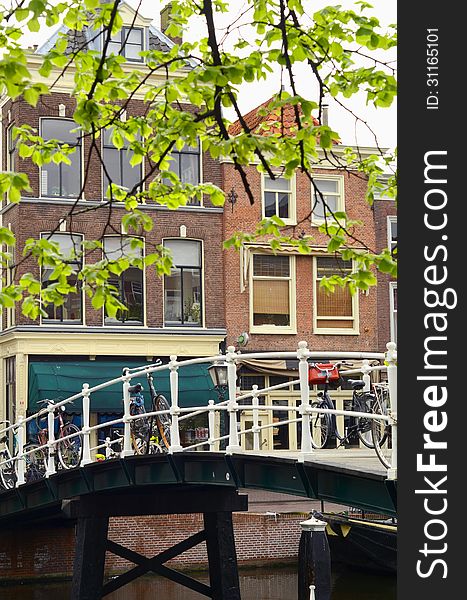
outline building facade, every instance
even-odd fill
[[[121,223],[125,209],[122,204],[104,202],[109,179],[130,190],[149,170],[149,163],[131,167],[128,149],[119,150],[112,144],[110,131],[104,131],[99,140],[102,166],[88,136],[80,136],[72,119],[75,105],[70,93],[73,73],[68,70],[48,97],[33,108],[21,98],[1,101],[1,169],[27,172],[31,187],[18,204],[1,203],[0,224],[11,229],[17,240],[11,269],[5,269],[3,275],[7,285],[29,271],[46,285],[52,270],[38,267],[36,260],[23,252],[27,239],[43,237],[57,243],[76,268],[102,260],[103,254],[111,260],[145,255],[161,244],[173,251],[174,264],[171,274],[160,278],[154,268],[130,268],[110,281],[118,290],[119,298],[129,309],[112,317],[103,310],[95,310],[76,280],[77,292],[71,293],[61,306],[47,305],[45,315],[35,322],[23,315],[20,306],[2,310],[0,337],[0,418],[12,419],[32,408],[39,397],[53,397],[53,379],[59,386],[65,382],[61,374],[74,372],[82,384],[81,368],[96,374],[91,383],[121,375],[121,367],[147,364],[157,359],[168,360],[170,356],[193,357],[217,354],[226,334],[224,298],[220,292],[224,282],[222,253],[223,209],[212,206],[207,198],[174,211],[160,205],[143,206],[154,222],[153,229],[140,235],[143,240],[143,249],[131,249]],[[38,168],[29,158],[19,158],[12,132],[13,127],[27,124],[34,128],[46,139],[57,139],[78,148],[71,158],[71,165],[50,163]],[[221,186],[221,166],[197,146],[173,152],[172,167],[183,180],[191,183],[210,182]],[[147,48],[170,49],[173,44],[165,35],[123,3],[124,26],[132,29],[131,43],[125,47],[129,70],[133,68],[132,60],[141,63],[138,52]],[[36,78],[41,56],[56,41],[54,36],[30,55],[30,68]],[[73,256],[84,240],[102,240],[103,249],[88,251],[75,262]],[[143,98],[136,95],[126,106],[127,115],[142,116],[146,108]],[[115,52],[122,51],[121,40],[115,39]],[[108,406],[108,412],[120,411],[122,406]],[[49,83],[58,75],[58,70],[50,74]]]
[[[33,108],[21,99],[0,101],[2,169],[26,172],[32,185],[19,204],[1,203],[0,224],[13,230],[17,241],[12,262],[16,268],[3,270],[6,284],[30,271],[46,285],[52,270],[39,268],[35,259],[22,253],[27,239],[42,237],[55,241],[73,262],[73,249],[86,240],[102,239],[103,250],[90,250],[76,267],[100,261],[103,257],[142,256],[162,244],[171,250],[175,262],[170,276],[160,278],[153,268],[131,268],[111,280],[128,310],[113,317],[95,308],[79,286],[61,306],[49,305],[38,322],[23,316],[20,306],[2,311],[0,334],[0,419],[11,419],[34,409],[38,399],[75,393],[86,378],[91,385],[120,375],[122,367],[146,364],[159,358],[208,356],[235,342],[246,331],[250,342],[243,352],[284,350],[295,351],[300,340],[307,340],[311,350],[321,351],[324,359],[329,351],[383,351],[391,336],[395,337],[396,283],[380,276],[378,286],[352,296],[347,288],[339,288],[330,296],[318,286],[322,277],[348,274],[354,265],[326,252],[327,237],[318,230],[325,218],[325,207],[308,177],[298,170],[292,179],[262,175],[254,164],[244,167],[256,202],[251,207],[238,172],[229,160],[215,161],[198,147],[186,147],[174,153],[172,165],[182,180],[192,183],[213,182],[235,201],[219,209],[206,200],[173,210],[154,204],[142,206],[155,222],[151,232],[141,233],[142,249],[130,249],[121,224],[124,206],[104,204],[109,178],[130,190],[151,167],[147,162],[132,168],[127,148],[116,150],[110,132],[104,131],[99,143],[103,166],[89,138],[75,133],[72,117],[76,105],[70,95],[73,72],[67,72],[50,96]],[[314,171],[314,183],[333,212],[344,210],[363,224],[355,229],[355,246],[378,250],[393,242],[395,214],[394,203],[378,200],[372,208],[365,202],[366,180],[361,174],[340,171],[323,159]],[[268,395],[268,400],[285,408],[275,419],[294,419],[299,396],[295,363],[278,368],[254,365],[239,373],[239,389],[280,385],[286,386]],[[274,253],[265,239],[244,245],[241,251],[223,250],[222,242],[237,231],[252,232],[263,217],[280,216],[287,225],[287,235],[313,237],[312,253],[304,256],[291,246]],[[28,124],[45,138],[58,139],[77,147],[70,165],[50,163],[40,168],[18,154],[12,134],[13,126]],[[125,52],[130,70],[140,51],[148,48],[171,49],[172,41],[127,5],[123,4],[124,27],[133,34],[126,47],[118,36],[112,42],[116,52]],[[288,428],[265,429],[263,443],[267,447],[297,449],[300,437],[296,423]],[[41,56],[57,41],[54,36],[30,56],[30,69],[37,72]],[[93,420],[121,411],[120,401],[103,401]],[[146,108],[142,97],[134,96],[126,108],[129,115],[143,116]],[[194,373],[201,398],[205,389],[216,399],[207,373]],[[244,117],[252,130],[263,125],[264,117],[256,108]],[[340,404],[349,399],[351,392],[344,387],[333,395]],[[295,119],[292,107],[284,109],[284,121]],[[359,148],[361,155],[373,153],[371,148]],[[186,384],[193,400],[193,379]],[[241,417],[247,424],[252,416],[244,412]],[[337,155],[344,149],[337,144],[332,151]],[[167,382],[161,382],[161,391],[168,391]],[[238,132],[238,124],[232,125],[231,134]]]

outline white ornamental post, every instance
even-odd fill
[[[309,366],[307,360],[308,345],[306,341],[300,341],[298,345],[297,357],[299,361],[300,394],[301,398],[300,413],[302,417],[301,444],[301,460],[305,460],[307,456],[313,454],[313,450],[311,436],[311,424],[310,401],[309,378]]]
[[[387,471],[388,479],[397,480],[397,363],[396,343],[390,341],[387,345],[387,351],[386,356],[390,404],[391,430],[392,447],[391,466]]]
[[[46,479],[47,478],[56,473],[55,460],[55,454],[56,450],[55,446],[54,415],[55,407],[53,403],[48,404],[48,458],[47,467],[45,475]]]
[[[89,383],[84,383],[82,388],[83,416],[82,430],[83,436],[83,453],[80,467],[81,466],[84,466],[92,462],[90,448],[90,408],[89,387]]]
[[[17,477],[17,486],[25,484],[25,458],[23,454],[24,453],[25,431],[24,417],[19,415],[18,420],[18,448],[16,469]]]
[[[364,358],[362,368],[362,380],[364,381],[365,385],[363,389],[366,393],[371,391],[371,375],[370,377],[371,368],[369,364],[369,360]]]
[[[122,458],[133,455],[133,452],[131,442],[130,399],[130,393],[129,389],[130,385],[130,375],[128,370],[126,368],[123,383],[123,390],[124,412],[123,420],[124,426],[124,440],[123,449],[121,453]]]
[[[215,437],[215,401],[211,399],[208,403],[209,406],[208,415],[209,439],[208,437],[209,445],[209,450],[214,452],[215,448],[216,442],[213,441]]]
[[[253,385],[252,399],[253,425],[252,429],[253,431],[253,447],[254,451],[260,451],[260,439],[259,416],[259,412],[258,405],[259,407],[258,390],[258,385]]]
[[[180,443],[179,419],[180,411],[178,400],[178,369],[177,356],[171,354],[169,363],[170,373],[171,405],[170,416],[171,414],[171,422],[170,433],[171,437],[170,444],[169,453],[172,453],[184,450]]]
[[[227,365],[228,387],[229,398],[227,408],[229,415],[229,443],[226,449],[226,453],[240,452],[241,450],[237,426],[237,416],[238,404],[236,401],[236,381],[237,377],[236,370],[236,355],[234,346],[228,346],[226,358]]]
[[[106,437],[105,442],[105,453],[106,459],[107,459],[111,458],[112,454],[111,440],[110,437]]]

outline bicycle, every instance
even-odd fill
[[[144,403],[143,388],[141,382],[129,387],[130,397],[130,415],[134,416],[139,415],[143,417],[131,421],[131,438],[132,444],[135,454],[153,454],[163,452],[168,450],[170,446],[170,428],[171,422],[170,415],[166,413],[147,418],[143,416],[146,412]],[[170,406],[164,395],[158,393],[155,388],[152,374],[148,373],[147,376],[148,384],[151,397],[151,412],[170,411]]]
[[[347,428],[347,432],[343,436],[339,433],[336,422],[336,415],[331,413],[317,413],[312,418],[312,425],[319,435],[312,436],[312,445],[317,449],[325,448],[330,438],[334,437],[338,442],[337,447],[343,446],[351,437],[357,435],[360,441],[368,448],[374,449],[374,443],[372,435],[372,418],[356,417],[354,424]],[[340,379],[339,367],[345,363],[310,363],[310,372],[309,379],[310,383],[317,383],[324,384],[324,389],[318,393],[319,400],[312,403],[311,407],[317,409],[336,409],[328,391],[330,384],[337,383]],[[348,380],[353,390],[351,404],[351,410],[357,412],[372,412],[372,408],[375,397],[372,393],[364,390],[365,382],[361,380],[350,380]]]
[[[82,435],[79,428],[70,421],[65,420],[66,407],[61,404],[54,419],[58,421],[58,430],[56,449],[59,467],[66,469],[76,468],[80,465],[82,457]],[[37,437],[40,446],[46,446],[48,442],[48,408],[40,410],[36,418],[36,423],[38,428]],[[56,401],[47,399],[38,401],[38,404],[46,405],[49,407],[54,405]]]
[[[0,452],[0,485],[5,489],[12,489],[16,486],[17,478],[18,460],[16,460],[17,454],[12,455],[8,444],[8,435],[4,435],[0,440],[0,444],[3,444],[3,448]],[[30,443],[23,446],[23,452],[28,454],[24,457],[25,463],[25,479],[26,483],[40,479],[45,475],[46,467],[45,455],[37,444]],[[14,450],[18,445],[17,432],[13,431],[13,442]],[[10,421],[2,421],[0,425],[10,426]]]
[[[374,448],[379,459],[386,468],[390,468],[392,464],[392,442],[391,427],[390,422],[374,419],[372,423],[372,437]],[[391,409],[389,389],[387,382],[373,384],[374,401],[372,407],[372,412],[383,415],[390,415]]]

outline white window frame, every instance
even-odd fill
[[[193,241],[201,243],[201,284],[202,304],[201,323],[199,326],[175,325],[165,325],[165,277],[162,277],[162,289],[163,309],[162,318],[163,328],[167,329],[185,330],[198,331],[206,329],[206,310],[207,300],[205,286],[205,262],[204,241],[203,239],[187,237],[168,237],[162,239],[162,245],[164,245],[166,241]]]
[[[397,310],[395,306],[395,302],[394,300],[395,296],[395,292],[397,292],[397,282],[389,282],[389,296],[390,318],[390,337],[392,342],[397,342],[396,335],[397,337]]]
[[[104,156],[105,148],[107,147],[104,143],[104,136],[102,133],[101,138],[101,153],[102,161],[100,166],[101,170],[101,185],[102,201],[107,201],[106,193],[107,189],[105,186]],[[143,192],[145,188],[144,180],[145,178],[145,160],[144,157],[140,164],[141,168],[141,180],[142,182],[139,188]],[[128,149],[124,147],[120,150],[119,150],[113,146],[111,147],[121,152],[127,153]],[[145,204],[145,202],[142,203]]]
[[[39,198],[43,198],[52,199],[58,202],[59,201],[64,199],[69,200],[76,200],[77,197],[48,196],[43,192],[42,177],[42,168],[39,168]],[[80,179],[80,191],[83,187],[83,185],[85,174],[85,166],[84,141],[82,138],[80,145],[81,154],[80,159],[81,166]],[[52,120],[67,121],[74,123],[73,119],[65,117],[48,116],[44,116],[39,118],[39,132],[42,137],[42,120]],[[85,200],[85,195],[84,189],[80,200]]]
[[[296,177],[295,173],[291,179],[287,179],[282,175],[278,173],[274,174],[279,178],[285,179],[290,182],[289,203],[289,218],[282,218],[278,214],[277,198],[276,201],[276,215],[283,220],[284,223],[288,225],[296,225],[297,221],[296,212]],[[267,174],[263,173],[261,179],[261,209],[262,219],[268,218],[265,215],[265,192],[269,191],[278,193],[276,190],[268,190],[266,187],[266,180]]]
[[[392,236],[392,224],[397,224],[397,216],[388,216],[387,219],[387,228],[388,248],[391,253],[396,245],[397,245],[397,240],[394,240]]]
[[[103,327],[109,328],[110,327],[120,327],[124,329],[135,328],[141,329],[147,327],[147,317],[146,310],[147,306],[146,271],[146,267],[142,271],[142,280],[143,308],[142,312],[143,318],[142,324],[136,324],[126,325],[125,322],[118,321],[114,322],[106,322],[105,306],[102,310],[102,321]],[[107,238],[137,238],[143,240],[143,246],[140,248],[141,252],[141,258],[144,259],[146,255],[146,250],[145,245],[146,241],[144,237],[132,235],[123,234],[121,235],[105,235],[102,240],[103,247],[102,250],[102,259],[106,258],[105,253],[105,244],[104,240]]]
[[[141,36],[142,40],[141,47],[141,52],[146,51],[148,42],[147,41],[147,34],[148,32],[146,27],[127,25],[123,25],[118,33],[120,34],[121,38],[119,55],[123,56],[129,63],[144,64],[146,59],[141,56],[137,59],[128,58],[125,53],[126,49],[122,42],[127,38],[128,30],[136,30],[141,31]],[[110,40],[114,43],[118,43],[113,40]]]
[[[7,127],[6,132],[6,172],[15,172],[15,165],[11,162],[15,163],[18,157],[17,150],[17,138],[13,139],[13,129],[15,126],[14,122]],[[14,148],[13,153],[11,150],[12,146]]]
[[[343,176],[339,175],[317,174],[313,176],[315,182],[322,180],[337,181],[338,185],[338,192],[335,194],[330,194],[337,196],[337,201],[336,212],[345,212],[345,189]],[[316,216],[314,212],[315,196],[315,188],[312,182],[311,187],[311,225],[320,226],[327,221],[326,219]],[[331,215],[327,218],[329,222],[335,222]]]
[[[317,275],[318,267],[318,259],[324,256],[313,256],[313,330],[315,334],[336,335],[359,335],[359,294],[357,292],[351,296],[352,304],[352,317],[320,316],[317,312],[317,293],[319,282]],[[348,328],[318,327],[318,321],[326,320],[327,318],[334,321],[338,320],[353,321],[353,328]],[[354,261],[352,261],[352,268],[354,268]]]
[[[254,256],[263,254],[256,252],[252,252],[250,257],[249,274],[249,287],[250,291],[249,298],[249,312],[250,332],[254,333],[269,334],[297,334],[296,313],[296,265],[295,256],[285,254],[289,260],[289,277],[285,278],[260,276],[254,276]],[[254,280],[268,280],[271,279],[278,279],[283,280],[287,279],[289,282],[289,296],[290,318],[290,325],[286,326],[266,325],[254,325]],[[279,253],[275,256],[284,256],[284,254]]]
[[[73,323],[73,322],[60,321],[51,319],[46,319],[40,314],[40,325],[46,327],[59,325],[67,328],[82,327],[86,325],[86,308],[84,290],[84,286],[81,286],[81,307],[82,317],[80,322]],[[53,239],[53,235],[64,235],[80,237],[82,243],[85,239],[84,234],[78,233],[74,233],[67,231],[62,231],[60,230],[51,235],[51,232],[40,232],[40,238],[46,238],[50,235]],[[83,269],[85,262],[85,252],[81,259],[81,269]],[[43,268],[41,265],[40,272],[40,281],[42,286],[42,276]]]
[[[201,141],[198,137],[199,155],[199,185],[203,183],[204,179],[203,180],[204,175],[203,166],[203,151]],[[198,209],[204,206],[204,200],[203,195],[200,200],[199,204],[191,203],[187,203],[183,208]],[[178,150],[174,147],[171,152],[169,158],[173,153],[182,154],[184,153]],[[196,154],[195,152],[190,154]],[[199,241],[198,239],[194,241]]]

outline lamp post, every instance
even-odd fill
[[[231,204],[232,210],[232,212],[233,214],[234,206],[238,198],[238,195],[233,188],[232,188],[230,192],[227,195],[227,201]]]
[[[215,362],[207,369],[217,393],[219,402],[223,402],[226,398],[226,394],[228,389],[228,370],[227,363],[223,362]],[[225,419],[225,411],[220,411],[220,433],[221,437],[226,434]],[[219,447],[225,449],[226,442],[222,440]]]

